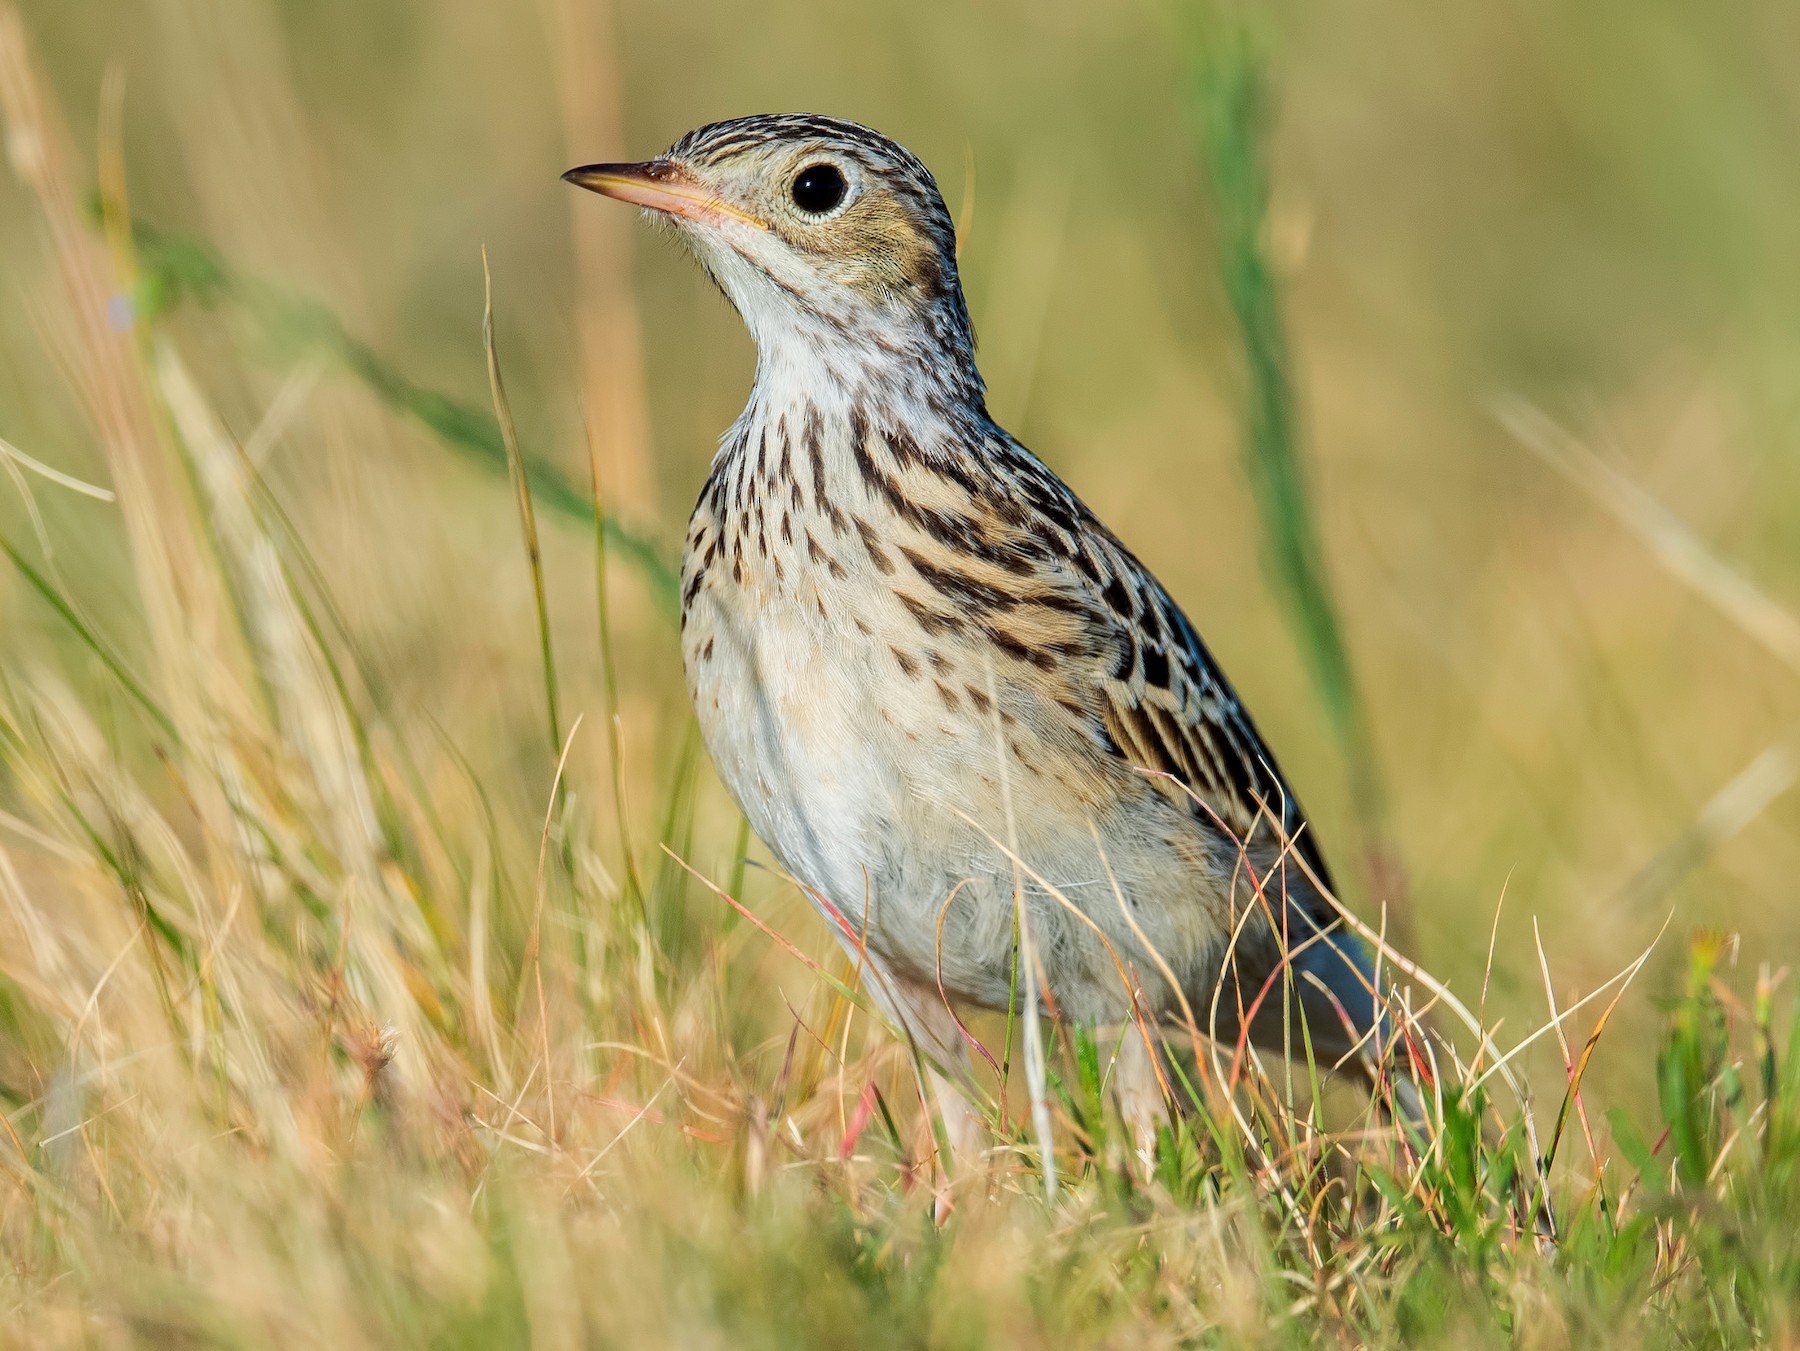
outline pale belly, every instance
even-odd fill
[[[1012,998],[1016,882],[1059,1005],[1077,1017],[1121,1017],[1128,1000],[1121,964],[1153,991],[1163,983],[1143,938],[1188,978],[1216,957],[1218,924],[1194,899],[1207,888],[1158,832],[1166,823],[1116,808],[1098,815],[1062,801],[1055,784],[1015,760],[990,708],[985,717],[965,695],[952,710],[928,679],[897,680],[879,620],[864,634],[851,619],[831,624],[813,603],[777,596],[747,612],[702,593],[695,602],[683,638],[688,681],[705,743],[722,780],[754,830],[811,896],[840,940],[855,946],[863,934],[874,958],[975,1005],[1001,1008]],[[833,595],[835,613],[879,615],[884,596],[872,587],[866,609]]]
[[[789,602],[777,602],[759,609],[752,624],[732,622],[703,597],[688,630],[705,633],[711,655],[700,657],[701,643],[690,638],[686,655],[689,686],[705,743],[721,779],[758,834],[799,881],[837,899],[860,887],[858,875],[878,853],[881,823],[892,821],[905,788],[892,757],[870,731],[873,703],[865,648],[847,652],[844,641],[822,642],[817,620]]]

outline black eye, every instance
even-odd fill
[[[842,202],[847,190],[847,183],[841,171],[830,163],[817,163],[802,169],[794,179],[791,188],[792,201],[802,210],[810,214],[823,214],[830,211]]]

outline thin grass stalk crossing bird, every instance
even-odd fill
[[[954,1005],[1006,1010],[1017,997],[1015,887],[1020,885],[1037,967],[1059,1015],[1096,1026],[1196,1012],[1210,1035],[1285,1051],[1300,1047],[1299,1016],[1320,1065],[1382,1049],[1389,1028],[1372,956],[1332,908],[1326,860],[1271,752],[1186,616],[1155,578],[1056,475],[989,417],[956,266],[953,222],[927,167],[895,142],[852,122],[808,115],[756,115],[698,128],[653,161],[574,168],[567,181],[643,208],[671,225],[748,325],[759,354],[749,403],[723,439],[690,521],[680,577],[686,678],[709,754],[750,824],[863,961],[868,993],[921,1050],[959,1166],[980,1150],[984,1129],[970,1102],[970,1061]],[[1123,1103],[1148,1148],[1157,1071],[1149,1051],[1127,1056]]]

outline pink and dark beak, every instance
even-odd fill
[[[717,224],[724,220],[734,220],[765,229],[767,224],[723,200],[677,161],[664,158],[636,163],[595,164],[572,169],[561,176],[565,181],[599,194],[696,223]]]

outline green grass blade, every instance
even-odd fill
[[[531,490],[504,387],[494,335],[491,279],[485,247],[482,254],[484,290],[483,339],[490,390],[516,497],[517,507],[531,574],[545,690],[551,755],[560,757],[563,747],[560,720],[557,676],[539,539]]]
[[[598,637],[605,704],[607,745],[614,800],[615,815],[628,897],[641,923],[647,916],[644,886],[638,866],[630,825],[624,767],[618,684],[607,585],[608,534],[603,503],[603,486],[598,457],[590,434],[588,440],[595,547],[595,577]],[[730,893],[735,897],[740,893],[735,886]]]
[[[0,536],[0,547],[27,582],[68,626],[174,745],[179,746],[182,739],[172,719],[157,703],[142,683],[89,624],[81,616],[69,600],[29,563],[9,540]]]
[[[153,318],[187,300],[208,308],[230,303],[257,323],[273,347],[327,354],[391,408],[413,418],[449,449],[490,472],[510,473],[505,437],[493,416],[401,375],[366,344],[352,336],[328,307],[234,272],[209,244],[137,223],[133,228],[143,277],[136,298],[139,311]],[[603,523],[610,548],[641,574],[660,613],[673,620],[679,613],[677,573],[654,541],[608,516]],[[524,459],[524,474],[537,502],[566,519],[585,524],[591,517],[592,499],[550,463]]]
[[[1267,77],[1252,36],[1238,27],[1216,24],[1196,25],[1192,87],[1216,229],[1219,270],[1239,337],[1244,366],[1243,457],[1261,522],[1267,561],[1323,709],[1348,763],[1372,876],[1386,875],[1386,797],[1366,716],[1332,595],[1309,490],[1276,271],[1267,245],[1269,200]]]

